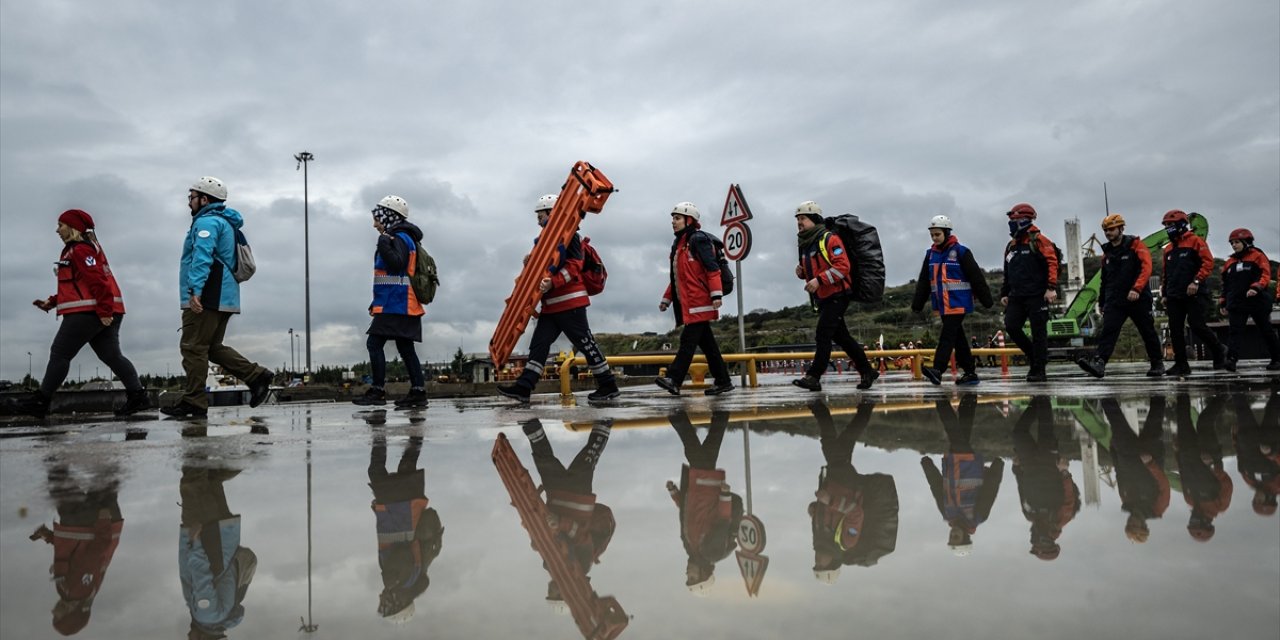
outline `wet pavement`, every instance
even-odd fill
[[[1253,366],[1235,374],[1201,374],[1184,381],[1150,381],[1135,367],[1118,367],[1103,381],[1085,380],[1065,366],[1052,372],[1048,386],[991,378],[976,388],[936,387],[893,374],[862,394],[849,376],[827,376],[822,394],[794,389],[784,376],[763,376],[763,386],[709,399],[694,390],[677,399],[654,387],[628,388],[613,407],[564,406],[557,395],[537,396],[527,409],[498,398],[435,400],[426,411],[358,411],[358,407],[325,403],[213,409],[207,422],[72,419],[0,430],[0,631],[3,638],[174,638],[196,628],[233,638],[685,638],[1008,637],[1075,638],[1276,637],[1280,626],[1280,520],[1274,504],[1280,485],[1280,378]]]

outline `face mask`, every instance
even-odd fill
[[[1031,220],[1009,220],[1008,223],[1011,237],[1015,237],[1028,229],[1031,225]]]
[[[1181,224],[1176,224],[1165,227],[1166,232],[1170,238],[1177,238],[1186,230]]]

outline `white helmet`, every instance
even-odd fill
[[[710,594],[710,589],[715,583],[715,577],[714,574],[707,577],[707,579],[695,584],[687,585],[688,590],[694,595],[700,597],[708,597]]]
[[[397,625],[402,625],[408,622],[414,617],[416,608],[414,603],[410,602],[407,606],[397,612],[382,616],[384,621]]]
[[[406,218],[409,218],[409,205],[403,198],[393,195],[389,195],[378,201],[378,206],[388,209],[397,213]]]
[[[825,585],[834,585],[841,572],[841,567],[835,567],[837,568],[826,570],[814,570],[814,578]]]
[[[796,216],[803,215],[811,215],[822,216],[823,212],[820,206],[812,200],[803,202],[796,208],[795,213]]]
[[[556,202],[557,202],[558,196],[554,194],[548,194],[540,197],[537,202],[534,211],[539,212],[553,209]]]
[[[690,202],[680,202],[674,206],[671,214],[674,215],[678,214],[687,216],[692,218],[696,221],[700,221],[700,213],[696,205]]]
[[[970,555],[973,547],[972,543],[965,543],[967,544],[950,545],[951,550],[956,557],[966,557]]]
[[[225,201],[227,198],[227,190],[224,184],[220,179],[210,176],[205,176],[196,181],[190,188],[191,191],[204,194],[212,198]]]
[[[555,615],[569,615],[571,612],[567,604],[563,599],[557,600],[547,599],[546,602]]]
[[[936,228],[949,230],[953,229],[952,223],[949,217],[945,215],[937,215],[932,218],[929,225],[930,230]]]

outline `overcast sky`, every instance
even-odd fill
[[[40,378],[57,323],[29,303],[55,292],[56,216],[70,206],[91,212],[126,299],[123,349],[142,372],[180,371],[177,267],[188,218],[186,188],[203,174],[224,179],[258,258],[259,274],[243,287],[243,313],[232,322],[226,341],[273,370],[289,360],[288,329],[304,327],[303,180],[292,154],[309,150],[313,363],[339,364],[363,361],[374,241],[368,210],[385,194],[405,197],[442,272],[443,288],[428,313],[420,355],[439,361],[457,350],[483,352],[536,228],[532,208],[539,194],[557,192],[575,160],[592,161],[621,191],[583,225],[609,266],[609,287],[589,308],[595,331],[667,331],[674,323],[655,308],[665,286],[671,205],[693,200],[714,234],[729,184],[740,183],[753,210],[753,249],[743,265],[745,309],[778,308],[807,300],[794,274],[794,206],[813,198],[829,213],[857,212],[881,229],[890,284],[905,283],[918,271],[931,215],[948,214],[983,266],[998,267],[1007,232],[1003,213],[1016,201],[1033,202],[1045,233],[1061,244],[1064,219],[1079,216],[1087,239],[1103,214],[1102,183],[1134,233],[1154,232],[1165,209],[1180,208],[1208,215],[1214,254],[1228,253],[1225,230],[1248,225],[1272,257],[1280,252],[1280,7],[1274,0],[1038,3],[925,1],[765,3],[742,2],[622,3],[85,2],[0,0],[0,378],[21,379],[30,351]],[[76,364],[106,371],[86,348]]]

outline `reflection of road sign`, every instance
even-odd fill
[[[739,222],[752,219],[752,215],[739,186],[735,184],[730,186],[720,223],[722,227],[733,222]]]
[[[733,222],[726,227],[722,239],[725,249],[726,258],[733,261],[739,261],[745,259],[751,247],[751,236],[748,226],[741,222]]]
[[[752,554],[759,554],[765,549],[765,527],[759,518],[751,514],[746,514],[741,520],[738,533],[738,543],[743,551]]]
[[[769,558],[739,551],[735,555],[749,595],[757,596],[768,566]]]

